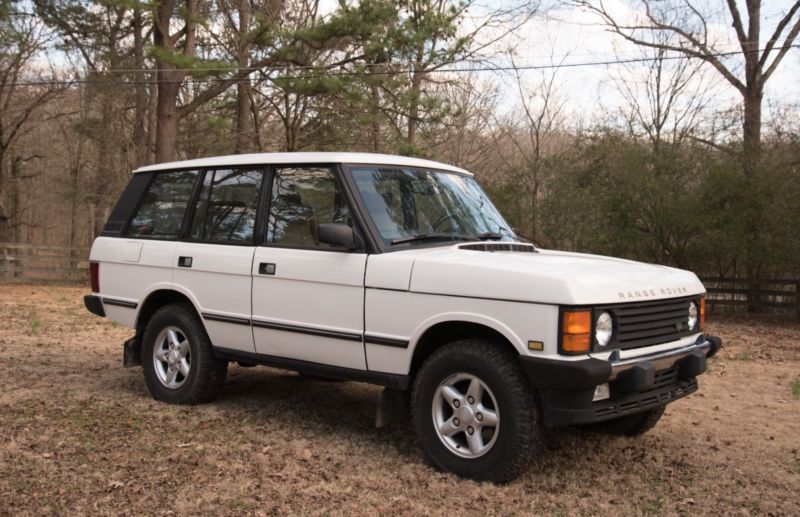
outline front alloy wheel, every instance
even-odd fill
[[[519,365],[518,355],[504,343],[478,338],[471,338],[444,345],[428,357],[416,373],[411,400],[415,430],[420,443],[431,462],[438,468],[468,478],[498,482],[510,481],[519,475],[543,446],[543,431],[536,397]]]
[[[453,454],[465,458],[477,458],[487,453],[496,442],[499,432],[500,421],[497,411],[497,402],[492,392],[482,380],[469,373],[459,372],[442,381],[436,391],[433,401],[432,410],[433,422],[439,439]]]

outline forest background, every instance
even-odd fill
[[[770,82],[800,80],[800,1],[770,2],[769,10],[757,0],[568,1],[390,0],[0,0],[0,242],[88,247],[136,166],[166,161],[244,152],[345,150],[413,155],[447,162],[473,171],[514,228],[543,247],[613,255],[687,268],[708,275],[755,278],[797,278],[800,273],[800,110],[797,97],[769,89]],[[599,27],[614,43],[611,52],[571,53],[568,39],[596,33]],[[577,102],[585,70],[591,70],[603,86],[594,103]]]

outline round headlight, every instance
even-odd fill
[[[611,340],[613,332],[613,320],[611,314],[608,312],[602,312],[596,317],[595,328],[595,340],[599,346],[604,347],[608,345]]]
[[[687,322],[689,330],[695,330],[698,323],[698,310],[697,306],[695,302],[689,302],[689,310]]]

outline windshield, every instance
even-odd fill
[[[353,166],[351,172],[360,195],[385,244],[396,244],[437,240],[469,240],[482,239],[517,240],[508,225],[472,177],[439,171],[412,168]]]

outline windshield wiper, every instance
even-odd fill
[[[425,233],[396,239],[391,241],[390,244],[394,245],[399,244],[424,241],[443,240],[451,240],[455,241],[460,240],[471,240],[469,237],[451,234],[439,233]]]
[[[501,240],[503,237],[503,235],[497,232],[486,232],[473,236],[475,238],[482,241],[489,240]]]

